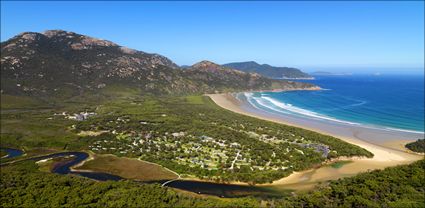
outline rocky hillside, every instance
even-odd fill
[[[233,68],[241,71],[248,72],[254,72],[270,78],[279,78],[300,79],[308,79],[312,78],[311,76],[305,73],[300,70],[295,68],[285,67],[277,67],[266,64],[259,64],[253,61],[248,61],[250,62],[238,62],[225,64],[222,66]]]
[[[184,69],[185,76],[195,80],[199,83],[202,83],[207,86],[214,86],[215,92],[239,91],[248,90],[250,91],[255,90],[296,90],[300,89],[315,90],[320,89],[320,87],[307,83],[297,82],[282,80],[274,80],[263,76],[257,73],[252,73],[244,72],[234,69],[222,66],[209,61],[202,61]],[[204,91],[208,91],[207,87]]]
[[[71,92],[78,92],[102,88],[110,84],[122,84],[136,86],[148,92],[195,91],[198,87],[192,85],[180,75],[177,65],[170,60],[162,56],[138,51],[123,47],[109,41],[102,40],[66,31],[54,30],[41,33],[28,32],[20,34],[5,42],[1,43],[1,90],[6,93],[15,94],[45,94]]]
[[[246,73],[223,67],[210,62],[204,61],[194,65],[184,71],[170,60],[160,55],[147,53],[120,46],[112,42],[61,30],[50,30],[42,33],[28,32],[22,33],[6,41],[1,43],[1,94],[42,96],[61,95],[67,95],[72,96],[81,94],[88,91],[95,91],[113,85],[122,85],[139,89],[143,92],[154,94],[174,94],[207,93],[222,91],[264,89],[270,89],[276,87],[272,80],[263,77],[257,74]],[[277,85],[294,86],[287,82],[283,82]],[[300,84],[304,87],[312,87],[308,84]]]
[[[193,65],[184,71],[186,74],[196,80],[202,81],[204,83],[209,86],[215,85],[219,88],[216,90],[223,91],[235,89],[237,90],[252,89],[265,89],[270,88],[272,80],[264,77],[258,74],[252,73],[247,73],[232,69],[220,66],[220,65],[207,61],[203,61]]]

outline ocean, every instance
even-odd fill
[[[314,80],[304,81],[316,84],[324,89],[319,91],[300,91],[278,92],[264,92],[244,93],[238,96],[244,96],[247,101],[256,108],[275,114],[288,115],[331,122],[335,122],[364,127],[390,130],[420,133],[424,133],[424,79],[423,75],[351,75],[349,76],[316,76]]]

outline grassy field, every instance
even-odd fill
[[[37,108],[42,107],[47,105],[41,101],[34,99],[30,97],[19,96],[5,95],[1,95],[1,108],[4,109],[19,109],[26,108],[24,109],[33,108]]]
[[[146,181],[167,180],[176,179],[177,175],[166,169],[158,165],[142,161],[135,159],[119,157],[112,155],[93,155],[94,159],[86,162],[76,170],[89,170],[108,173],[116,175],[128,179],[134,179],[142,181]]]

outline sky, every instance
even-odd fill
[[[101,2],[51,2],[1,2],[1,42],[25,31],[40,32],[51,29],[61,29],[112,41],[120,45],[151,53],[164,55],[180,65],[191,65],[202,60],[208,60],[221,64],[230,62],[251,61],[279,66],[297,67],[310,71],[327,69],[343,71],[358,69],[375,71],[384,70],[418,70],[423,72],[424,60],[424,2],[350,2],[245,2],[241,1],[231,2]]]

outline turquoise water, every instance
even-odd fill
[[[424,132],[424,79],[423,75],[383,75],[379,76],[365,75],[355,75],[351,76],[318,76],[315,80],[307,81],[318,85],[325,90],[315,91],[269,92],[244,93],[249,102],[257,108],[279,114],[294,115],[313,119],[344,123],[352,125],[362,125],[375,128],[380,128],[413,132]]]

